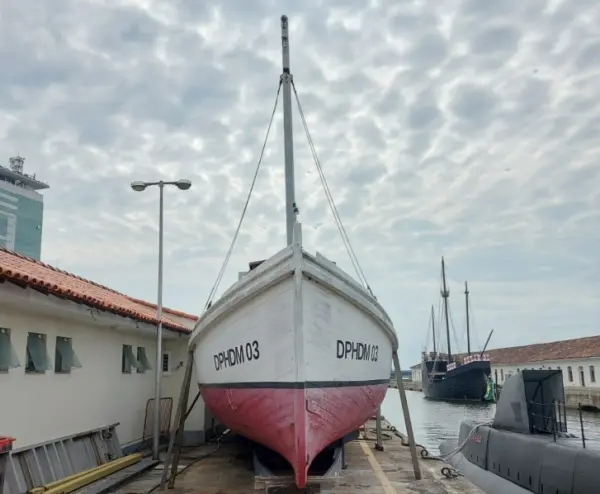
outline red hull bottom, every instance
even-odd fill
[[[317,455],[332,443],[360,427],[375,413],[378,405],[382,402],[388,388],[387,383],[358,386],[311,388],[300,389],[284,388],[234,388],[200,387],[204,401],[213,414],[225,425],[235,432],[276,451],[288,461],[294,470],[297,485],[300,489],[306,486],[309,467]]]

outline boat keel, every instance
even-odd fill
[[[290,384],[286,387],[260,387],[260,383],[249,383],[243,388],[200,387],[203,398],[207,406],[220,421],[235,432],[278,453],[287,460],[294,472],[296,484],[300,489],[307,486],[309,468],[318,454],[331,444],[360,427],[375,413],[378,405],[382,402],[388,387],[387,383],[383,384],[330,387],[298,387],[302,384]]]

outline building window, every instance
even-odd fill
[[[137,373],[145,373],[146,370],[151,370],[152,368],[146,354],[146,351],[144,347],[137,347],[137,361],[139,365],[137,368]]]
[[[81,365],[72,347],[72,339],[67,337],[57,336],[56,340],[55,357],[55,372],[66,374],[71,373],[71,368],[80,368]]]
[[[495,379],[496,384],[498,384],[498,374],[497,369],[494,369],[494,373]]]
[[[45,371],[51,369],[50,360],[47,351],[46,335],[39,333],[28,333],[26,352],[26,362],[25,373],[45,373]]]
[[[504,372],[502,368],[500,371],[501,380],[503,383],[504,379]]]
[[[20,363],[12,345],[10,328],[0,328],[0,373],[6,373],[12,368],[19,367]]]
[[[593,365],[590,365],[589,368],[590,378],[590,382],[596,382],[595,373],[595,369]]]
[[[0,214],[0,237],[3,237],[3,239],[8,236],[8,216],[3,215],[5,214]]]
[[[130,345],[123,345],[122,352],[122,373],[131,374],[133,368],[138,368],[139,365],[133,353],[132,346]]]
[[[580,385],[581,387],[585,387],[586,386],[585,379],[584,370],[583,366],[579,366],[578,370],[579,370]]]
[[[572,367],[570,366],[567,367],[568,375],[568,380],[569,382],[573,382],[573,378]]]
[[[171,371],[171,352],[169,351],[164,351],[162,355],[162,373],[165,375],[170,375]]]

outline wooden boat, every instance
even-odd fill
[[[440,292],[444,302],[445,324],[448,353],[438,352],[436,346],[435,322],[434,310],[432,306],[431,324],[433,339],[433,352],[422,352],[422,387],[425,399],[458,402],[483,402],[490,403],[495,401],[494,383],[491,379],[491,365],[489,355],[485,353],[491,334],[489,335],[483,350],[479,352],[471,352],[470,330],[469,323],[469,293],[466,281],[465,283],[467,354],[461,356],[453,355],[451,350],[448,300],[449,292],[446,285],[445,264],[442,256],[442,288]]]
[[[361,426],[376,412],[388,388],[392,354],[399,345],[391,320],[372,294],[331,261],[319,254],[311,255],[302,249],[301,226],[296,220],[297,211],[293,186],[293,153],[291,115],[291,80],[286,16],[282,16],[283,73],[281,79],[283,98],[286,169],[287,246],[265,261],[251,264],[247,272],[204,312],[193,332],[189,345],[195,345],[195,365],[200,391],[207,406],[217,419],[232,430],[279,453],[289,462],[295,473],[297,487],[306,487],[309,467],[317,455],[330,444]]]

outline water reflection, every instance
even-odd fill
[[[457,439],[461,420],[468,419],[483,422],[493,419],[495,412],[495,404],[459,404],[431,401],[423,399],[423,393],[414,391],[406,391],[416,441],[429,449],[431,453],[435,454],[439,453],[439,444],[446,439]],[[382,405],[382,414],[401,431],[405,431],[402,410],[397,389],[390,389]],[[600,446],[600,414],[584,413],[585,436],[590,442]],[[577,411],[569,411],[567,415],[568,431],[580,437],[580,425]]]

